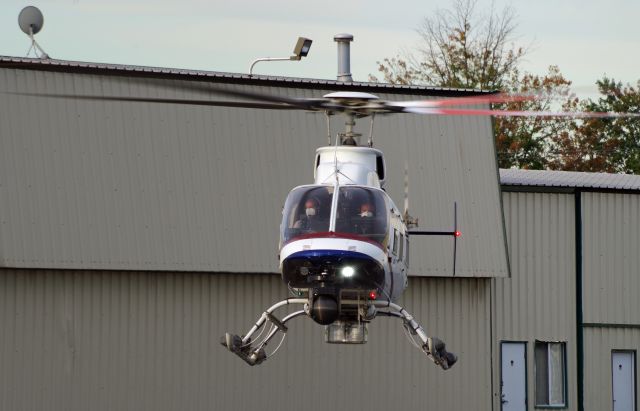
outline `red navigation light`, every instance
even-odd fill
[[[461,232],[459,231],[455,231],[454,234],[455,237],[457,237],[461,236]]]
[[[373,300],[377,299],[377,295],[376,291],[372,291],[369,293],[369,297],[372,301]]]

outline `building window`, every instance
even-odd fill
[[[547,342],[535,341],[535,400],[536,406],[562,407],[566,406],[566,391],[565,387],[566,377],[566,344],[563,342]]]

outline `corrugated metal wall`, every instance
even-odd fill
[[[582,193],[583,213],[583,267],[584,323],[619,323],[640,325],[640,195],[630,194],[595,193]]]
[[[252,272],[278,272],[277,243],[282,204],[291,187],[312,182],[314,148],[326,144],[325,118],[320,114],[282,111],[125,102],[86,101],[17,95],[6,92],[59,93],[117,96],[222,99],[180,88],[194,81],[140,78],[141,74],[104,71],[104,75],[54,72],[0,68],[0,264],[7,267]],[[463,235],[458,244],[457,274],[461,276],[507,276],[497,174],[490,119],[401,115],[379,117],[376,123],[376,146],[385,150],[388,168],[388,191],[401,207],[403,195],[404,165],[408,159],[411,184],[411,213],[421,220],[423,228],[453,229],[453,202],[458,201],[458,222]],[[452,241],[447,238],[413,239],[412,274],[450,276],[452,267]],[[266,86],[227,84],[241,90],[304,97],[320,96],[333,90],[310,90],[303,82],[291,87],[277,87],[266,81]],[[401,90],[394,94],[379,94],[384,99],[420,99],[424,96],[403,95]],[[342,129],[343,118],[333,118],[333,134]],[[362,119],[356,129],[366,134],[370,124]]]
[[[582,193],[583,216],[583,282],[584,342],[585,351],[584,372],[585,411],[612,409],[612,383],[611,354],[612,350],[631,350],[640,351],[640,196],[632,194],[596,193]],[[640,384],[636,373],[636,396],[640,391]]]
[[[499,341],[527,341],[527,386],[528,408],[534,410],[535,388],[534,345],[536,340],[545,341],[562,341],[567,343],[568,409],[576,410],[577,389],[576,371],[577,363],[576,350],[575,241],[574,198],[573,194],[506,192],[503,196],[503,201],[512,273],[511,278],[492,280],[492,303],[494,336],[494,410],[500,410],[500,362]]]
[[[584,367],[584,411],[591,411],[612,410],[612,350],[636,350],[636,368],[635,381],[636,403],[640,392],[640,385],[637,372],[638,352],[640,352],[640,328],[631,329],[617,328],[585,328],[584,335],[585,356]]]
[[[106,271],[52,271],[0,269],[0,359],[0,410],[50,409],[55,410],[203,410],[222,409],[245,410],[410,409],[491,409],[490,369],[489,279],[414,279],[403,303],[429,331],[442,337],[461,360],[451,371],[443,372],[406,341],[399,321],[379,317],[370,327],[369,342],[363,346],[337,346],[323,343],[323,329],[308,320],[294,320],[281,352],[260,366],[250,367],[219,345],[219,337],[226,331],[244,333],[264,308],[285,295],[285,288],[275,275],[114,272]]]

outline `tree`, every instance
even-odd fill
[[[384,75],[384,81],[394,84],[423,84],[435,86],[489,90],[503,89],[504,81],[511,75],[526,52],[525,48],[509,45],[513,41],[516,24],[513,9],[506,7],[499,13],[492,8],[487,16],[477,15],[475,0],[455,0],[452,9],[438,9],[432,18],[425,18],[418,32],[422,40],[422,45],[415,54],[407,54],[403,57],[387,58],[380,62],[378,70]],[[375,76],[370,75],[370,80],[378,81]]]
[[[595,118],[572,122],[569,128],[558,135],[552,143],[552,159],[549,163],[549,167],[553,169],[598,172],[625,173],[640,174],[640,118],[635,118],[615,118],[601,119]],[[570,110],[623,113],[628,112],[640,113],[640,80],[635,88],[629,85],[625,86],[620,82],[605,77],[596,82],[601,95],[596,102],[590,99],[581,102],[577,99],[569,100],[564,108]]]
[[[564,119],[553,119],[538,117],[496,117],[494,124],[498,164],[502,168],[544,169],[549,167],[549,143],[559,135],[566,132],[570,126],[571,122]],[[534,100],[516,101],[497,105],[496,108],[517,111],[552,111],[557,107],[566,104],[565,100],[570,99],[570,88],[571,82],[564,77],[557,66],[550,66],[546,75],[542,76],[525,73],[521,75],[515,68],[512,72],[511,76],[504,82],[503,91],[516,94],[534,94],[540,97]]]
[[[520,111],[583,111],[640,112],[640,81],[637,89],[606,78],[597,82],[602,97],[595,101],[589,100],[581,101],[570,94],[571,82],[562,75],[558,67],[552,65],[544,76],[520,72],[518,66],[526,53],[526,48],[513,46],[516,25],[513,10],[507,7],[498,13],[492,7],[487,15],[481,16],[475,11],[476,0],[455,0],[451,9],[438,11],[430,18],[426,18],[418,30],[422,45],[416,52],[385,59],[378,64],[385,81],[394,84],[418,84],[446,87],[501,91],[516,94],[528,93],[540,96],[537,100],[515,101],[498,105],[502,109]],[[496,117],[494,124],[499,167],[505,168],[552,169],[565,170],[640,173],[640,118],[591,119],[579,120],[567,118],[516,117]],[[370,75],[370,81],[379,81],[375,76]]]
[[[456,0],[450,10],[437,10],[432,18],[426,18],[418,31],[423,42],[416,54],[407,54],[403,57],[388,58],[378,64],[385,81],[394,84],[424,84],[434,86],[502,91],[506,92],[543,94],[545,98],[534,101],[520,101],[501,105],[502,109],[539,111],[552,109],[554,102],[568,96],[570,81],[564,78],[557,67],[552,66],[544,77],[520,72],[517,66],[526,54],[526,48],[514,46],[516,22],[513,10],[509,6],[498,13],[492,8],[486,16],[477,15],[475,0]],[[509,118],[501,117],[494,122],[499,166],[505,168],[514,167],[536,169],[547,167],[547,139],[559,132],[567,123],[539,118]],[[370,76],[371,81],[377,81],[376,76]]]

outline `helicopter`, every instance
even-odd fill
[[[454,207],[454,228],[450,231],[413,231],[418,221],[409,215],[406,200],[403,214],[385,191],[386,165],[384,154],[373,146],[373,122],[376,116],[401,114],[444,115],[579,117],[637,117],[638,113],[590,113],[511,111],[467,107],[477,105],[535,99],[536,95],[487,94],[478,96],[411,101],[385,101],[372,94],[357,92],[339,92],[327,94],[320,98],[294,98],[242,91],[211,82],[200,81],[180,86],[207,96],[202,99],[178,99],[67,94],[17,93],[12,94],[81,100],[95,100],[233,107],[274,110],[300,110],[326,114],[328,124],[331,116],[342,113],[346,118],[345,131],[337,135],[332,143],[316,150],[314,161],[314,183],[293,188],[285,200],[281,221],[278,258],[281,278],[293,296],[275,303],[264,311],[250,329],[242,336],[227,332],[221,339],[222,345],[251,366],[261,364],[278,350],[287,334],[290,320],[305,316],[325,328],[325,342],[337,344],[362,344],[367,342],[368,325],[378,317],[399,318],[410,341],[437,365],[446,370],[452,367],[458,359],[439,338],[429,335],[408,310],[397,303],[408,285],[409,261],[409,238],[415,235],[444,235],[453,238],[455,268],[455,249],[460,233],[457,226]],[[355,121],[366,117],[371,119],[371,129],[367,143],[360,141],[361,135],[354,131]],[[265,349],[277,335],[281,336],[280,342],[269,355]],[[288,306],[298,306],[297,310],[280,317],[275,312]],[[231,100],[211,100],[211,94],[235,98]],[[162,79],[156,79],[159,86],[164,86]]]
[[[381,101],[375,95],[359,92],[337,92],[324,95],[323,100],[305,101],[287,99],[284,103],[313,110],[323,109],[328,116],[336,112],[343,112],[347,118],[345,131],[336,136],[334,145],[317,148],[315,158],[314,183],[293,188],[286,198],[280,227],[279,262],[282,279],[295,296],[274,304],[263,313],[256,323],[243,337],[228,333],[222,338],[222,344],[250,365],[260,364],[268,358],[265,348],[278,331],[285,335],[288,330],[286,323],[296,317],[307,316],[320,325],[325,326],[325,342],[337,344],[361,344],[367,341],[367,325],[377,316],[387,316],[401,319],[409,337],[428,357],[445,370],[456,364],[457,356],[447,351],[445,343],[437,338],[428,336],[422,327],[407,310],[396,303],[408,285],[408,268],[409,226],[416,223],[405,210],[404,216],[385,190],[386,164],[383,152],[373,147],[372,132],[366,145],[359,144],[360,134],[354,132],[355,119],[382,113],[402,112],[404,107]],[[302,309],[278,319],[273,312],[289,305],[300,305]],[[254,335],[268,323],[272,325],[264,338],[253,346]],[[457,238],[460,233],[455,226],[452,232],[413,232],[420,235],[445,234]]]
[[[454,203],[454,228],[450,231],[427,231],[411,229],[417,226],[417,220],[409,215],[405,191],[405,209],[403,214],[384,189],[386,165],[382,151],[373,147],[373,119],[376,114],[408,113],[446,115],[478,115],[558,117],[605,117],[636,116],[636,114],[514,111],[455,107],[486,103],[500,103],[536,99],[535,95],[497,94],[430,101],[386,102],[371,94],[358,92],[338,92],[324,95],[322,99],[294,99],[242,93],[244,97],[282,104],[291,108],[325,112],[327,117],[339,111],[347,116],[346,129],[335,138],[335,145],[317,148],[314,163],[314,183],[294,188],[286,198],[280,228],[279,260],[282,279],[295,297],[278,302],[267,309],[244,336],[226,333],[220,343],[251,366],[262,363],[279,348],[288,330],[287,323],[297,317],[306,316],[325,328],[325,342],[340,344],[361,344],[367,342],[367,325],[379,315],[401,319],[408,339],[437,365],[446,370],[452,367],[458,360],[441,339],[429,335],[407,310],[396,303],[408,285],[409,255],[409,237],[415,235],[444,235],[453,237],[453,269],[455,273],[456,243],[461,234],[458,229]],[[360,135],[352,130],[356,119],[371,116],[371,131],[366,145],[360,145]],[[277,333],[282,333],[282,340],[274,352],[268,355],[264,349]],[[297,305],[302,307],[279,320],[274,311],[290,305]],[[266,323],[272,324],[263,339],[259,339],[266,327]]]

